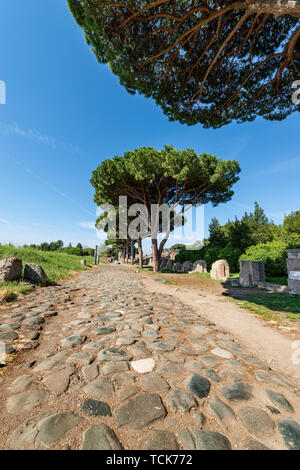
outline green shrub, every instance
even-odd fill
[[[176,262],[180,262],[182,263],[186,261],[190,261],[194,262],[199,259],[203,259],[203,248],[199,250],[182,250],[176,255],[175,260]]]
[[[242,250],[238,248],[233,247],[231,243],[229,243],[219,252],[219,256],[218,259],[223,259],[227,260],[228,263],[230,268],[230,272],[235,272],[233,273],[239,272],[239,259],[242,254]]]
[[[261,261],[265,262],[265,268],[267,276],[281,276],[287,274],[287,270],[286,261],[287,255],[286,250],[288,246],[287,244],[281,241],[273,241],[265,244],[261,244],[252,246],[247,249],[245,254],[240,256],[240,261]]]
[[[203,258],[206,262],[208,271],[211,269],[212,265],[216,260],[220,259],[220,253],[222,249],[222,247],[217,245],[209,245],[204,248]]]

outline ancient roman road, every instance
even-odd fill
[[[82,273],[60,285],[39,289],[22,300],[0,308],[0,341],[6,343],[7,351],[19,350],[15,360],[0,370],[0,392],[1,406],[0,449],[149,449],[154,450],[199,449],[300,449],[300,391],[294,379],[270,369],[266,363],[250,354],[240,345],[238,340],[201,317],[196,310],[182,304],[176,297],[147,291],[133,270],[120,265],[105,265]]]

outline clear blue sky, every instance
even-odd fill
[[[241,179],[235,187],[235,194],[231,202],[216,208],[205,207],[206,228],[213,215],[222,223],[252,209],[255,199],[261,204],[268,215],[277,223],[282,221],[284,213],[299,209],[299,178],[300,174],[299,117],[295,115],[282,122],[270,122],[258,119],[254,122],[241,125],[229,125],[217,130],[205,130],[199,125],[191,127],[169,122],[154,102],[139,96],[130,96],[106,66],[99,64],[84,41],[82,32],[75,23],[66,6],[66,0],[2,0],[0,8],[0,80],[5,81],[7,88],[7,105],[0,105],[0,156],[1,160],[0,209],[0,243],[24,244],[61,239],[66,243],[81,243],[92,246],[97,240],[95,230],[91,228],[96,218],[96,207],[93,201],[93,190],[89,182],[92,172],[103,160],[141,146],[162,147],[165,143],[181,149],[188,147],[194,148],[198,153],[209,152],[222,158],[239,160],[242,168]]]

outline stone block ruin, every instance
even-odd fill
[[[218,260],[213,263],[210,273],[211,279],[218,280],[226,281],[230,276],[230,271],[228,262],[225,260]]]
[[[265,271],[265,266],[264,262],[258,261],[240,261],[240,285],[244,287],[252,287],[256,286],[260,282],[266,282]]]
[[[288,255],[287,261],[288,279],[288,286],[291,293],[300,294],[300,249],[290,249],[286,251]]]

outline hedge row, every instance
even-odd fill
[[[230,243],[223,248],[216,246],[208,246],[198,250],[181,250],[175,259],[176,261],[183,262],[188,260],[193,262],[199,259],[204,259],[207,264],[209,270],[213,262],[219,259],[226,259],[229,264],[231,272],[239,272],[239,261],[245,261],[249,260],[254,261],[265,261],[266,276],[282,276],[287,275],[287,271],[286,260],[287,256],[286,249],[292,247],[281,241],[267,242],[269,243],[255,245],[248,248],[245,253],[238,249],[231,246]]]

